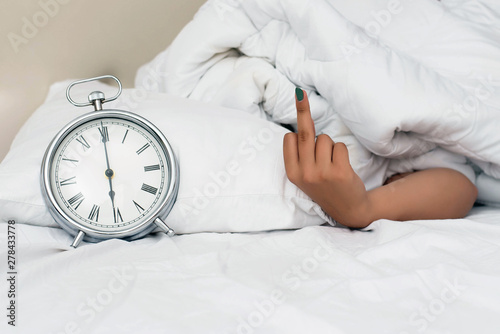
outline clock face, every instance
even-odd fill
[[[58,206],[68,218],[89,229],[103,233],[109,233],[126,230],[150,220],[153,214],[157,214],[164,202],[169,189],[169,162],[165,148],[160,139],[139,122],[133,122],[121,117],[99,117],[79,125],[64,136],[55,150],[49,169],[49,175],[51,191]]]

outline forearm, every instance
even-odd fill
[[[428,219],[448,219],[464,217],[472,207],[477,197],[477,189],[465,176],[454,170],[443,168],[436,168],[415,172],[388,184],[372,190],[368,192],[368,205],[366,222],[370,223],[381,218],[401,221],[405,220]]]

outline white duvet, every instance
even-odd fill
[[[400,0],[308,0],[213,0],[205,4],[169,47],[137,72],[136,86],[151,90],[160,91],[240,109],[280,123],[295,124],[294,85],[304,88],[309,94],[317,132],[329,134],[334,140],[348,144],[352,164],[368,188],[379,186],[387,176],[399,172],[435,167],[449,167],[461,171],[479,187],[479,199],[490,204],[500,204],[500,51],[500,4],[493,0],[470,1]]]

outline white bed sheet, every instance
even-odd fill
[[[299,230],[241,234],[205,233],[167,237],[162,234],[155,234],[134,242],[112,240],[95,244],[85,244],[76,249],[69,249],[71,238],[60,229],[16,224],[18,280],[17,291],[17,325],[15,329],[6,326],[5,317],[1,327],[17,333],[396,333],[496,333],[500,324],[500,208],[475,207],[466,219],[457,220],[398,222],[381,220],[371,224],[369,232],[326,226],[307,227]],[[6,245],[7,226],[1,223],[1,245]],[[6,298],[7,285],[2,279],[2,295]],[[6,260],[6,247],[1,247],[0,256]]]

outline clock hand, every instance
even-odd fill
[[[110,197],[112,202],[112,206],[114,218],[114,222],[116,223],[117,222],[116,211],[114,201],[115,192],[113,191],[111,177],[108,178],[110,187],[110,192],[108,193]]]
[[[108,139],[107,132],[104,127],[102,122],[101,120],[101,125],[102,131],[100,130],[102,138],[102,141],[104,145],[106,161],[107,168],[105,172],[105,176],[108,178],[110,190],[108,194],[109,194],[112,204],[113,214],[115,224],[117,221],[115,205],[114,201],[115,193],[113,190],[112,182],[112,178],[114,174],[114,172],[110,167],[110,166],[106,143]]]

